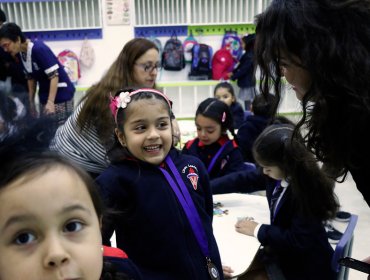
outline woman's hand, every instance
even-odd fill
[[[235,228],[237,232],[247,235],[252,236],[254,235],[254,231],[258,223],[249,218],[244,218],[236,223]]]
[[[44,113],[47,115],[56,113],[55,112],[55,106],[54,102],[53,102],[49,100],[48,100],[45,106],[44,111]]]

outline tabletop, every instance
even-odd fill
[[[269,208],[266,197],[257,195],[233,193],[230,194],[214,195],[213,198],[214,203],[222,203],[221,210],[226,211],[228,213],[215,214],[213,220],[213,227],[214,233],[220,252],[222,264],[229,266],[234,270],[234,276],[242,274],[250,265],[260,245],[259,241],[254,237],[242,234],[235,231],[235,225],[239,217],[253,217],[255,221],[260,223],[269,224],[270,220]]]

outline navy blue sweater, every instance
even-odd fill
[[[237,133],[238,144],[242,152],[243,157],[245,162],[246,161],[255,163],[254,156],[253,158],[252,151],[253,143],[259,135],[266,127],[271,118],[263,116],[251,115],[246,118],[245,122],[241,125]]]
[[[253,50],[246,52],[242,55],[242,56],[237,67],[233,70],[233,73],[231,77],[232,80],[237,80],[237,85],[241,88],[255,87],[254,69],[253,58]]]
[[[322,280],[333,280],[337,278],[331,267],[331,259],[334,251],[328,241],[326,232],[322,223],[319,219],[312,218],[308,218],[299,213],[297,205],[298,201],[293,200],[292,190],[293,186],[289,186],[280,201],[275,214],[275,219],[271,221],[271,225],[262,225],[258,232],[258,239],[264,247],[264,255],[265,261],[271,260],[278,263],[284,275],[287,280],[294,280],[298,279],[307,280],[315,279]],[[269,204],[274,188],[274,184],[268,184],[266,191]]]
[[[115,214],[103,220],[103,244],[108,244],[114,229],[116,233],[117,246],[125,251],[140,269],[144,279],[157,280],[186,280],[193,279],[210,280],[206,265],[206,260],[199,246],[183,209],[171,187],[158,167],[136,160],[126,160],[121,163],[112,165],[97,178],[97,182],[104,201],[108,209],[115,209]],[[182,177],[189,191],[202,222],[208,241],[211,259],[218,269],[223,280],[221,263],[218,248],[212,231],[213,207],[212,195],[209,184],[208,174],[200,160],[191,156],[180,155],[176,149],[172,149],[169,154]],[[190,172],[198,173],[199,178],[195,187],[187,177]],[[165,169],[170,170],[164,165]]]
[[[230,107],[230,111],[232,115],[233,119],[234,130],[235,129],[239,129],[239,127],[243,124],[244,120],[244,117],[245,113],[240,103],[236,102],[233,102]]]
[[[226,135],[221,137],[218,141],[210,145],[205,145],[196,138],[187,142],[183,149],[183,154],[189,154],[194,156],[200,159],[204,164],[208,168],[212,160],[221,147],[228,141],[225,148],[217,159],[212,169],[209,173],[210,179],[212,180],[240,170],[245,170],[245,167],[241,152],[237,145],[235,141],[229,141],[229,139]]]

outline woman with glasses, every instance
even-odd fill
[[[110,97],[116,93],[119,89],[130,87],[155,88],[155,83],[160,66],[159,50],[154,43],[144,38],[135,38],[128,42],[123,48],[117,58],[102,78],[88,90],[75,111],[63,126],[58,129],[51,145],[51,149],[56,151],[77,163],[94,177],[100,174],[109,164],[106,153],[114,141],[113,133],[114,129],[114,124],[109,107]]]

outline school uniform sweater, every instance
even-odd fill
[[[230,107],[231,115],[232,113],[234,129],[239,129],[239,127],[243,124],[244,120],[244,111],[241,105],[237,102],[233,102]]]
[[[211,180],[240,170],[245,170],[245,167],[241,153],[236,142],[233,140],[230,141],[227,135],[223,135],[219,140],[214,143],[210,145],[205,145],[197,138],[194,139],[187,142],[183,149],[183,154],[189,154],[194,156],[198,158],[203,162],[207,169],[210,165],[212,160],[223,145],[226,144],[226,146],[218,157],[209,174]]]
[[[116,234],[117,246],[125,251],[139,268],[144,279],[157,280],[169,280],[210,279],[206,264],[206,259],[199,246],[183,209],[170,185],[158,167],[138,160],[125,160],[120,163],[113,164],[96,179],[103,199],[107,207],[117,213],[108,219],[104,219],[102,232],[104,244],[108,244],[114,230]],[[171,149],[169,154],[180,174],[188,190],[198,212],[207,238],[211,261],[217,266],[223,280],[220,257],[212,229],[213,209],[213,204],[207,172],[199,159],[191,156],[182,155],[175,149]],[[172,175],[167,166],[163,165],[166,170]]]
[[[266,127],[270,119],[269,117],[254,115],[249,115],[246,119],[237,132],[238,144],[241,150],[243,157],[244,161],[251,162],[255,163],[254,156],[253,158],[252,151],[253,143],[259,135]]]
[[[288,186],[276,208],[275,218],[271,221],[271,225],[262,224],[257,233],[258,239],[264,247],[263,254],[265,261],[273,261],[278,264],[287,280],[294,280],[298,279],[303,280],[307,279],[324,280],[336,279],[336,275],[331,268],[331,259],[333,254],[333,250],[328,241],[325,229],[322,222],[316,219],[309,219],[299,214],[295,205],[292,200],[292,186]],[[268,202],[270,203],[275,184],[268,184],[266,190]]]
[[[255,85],[254,73],[253,56],[253,51],[248,51],[243,54],[240,60],[238,65],[233,71],[233,73],[231,77],[232,80],[237,80],[237,83],[238,87],[243,88],[254,87]]]
[[[266,190],[266,185],[272,182],[276,181],[263,174],[262,168],[258,167],[256,169],[252,169],[239,171],[228,174],[224,176],[213,179],[210,184],[211,184],[212,194],[238,193],[249,193],[262,190]]]

